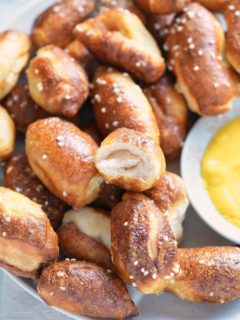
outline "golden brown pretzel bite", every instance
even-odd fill
[[[97,207],[103,208],[105,210],[111,210],[117,203],[121,201],[124,190],[114,185],[108,184],[106,182],[102,182],[100,186],[100,191],[97,198],[94,202],[93,205]]]
[[[58,256],[58,242],[57,237],[52,228],[47,218],[46,214],[42,211],[40,206],[26,197],[18,193],[6,188],[0,187],[0,266],[5,268],[9,271],[19,276],[29,278],[37,278],[39,274],[39,271],[43,264],[54,262]]]
[[[149,189],[156,184],[158,180],[165,170],[165,159],[161,149],[151,138],[139,132],[124,128],[119,128],[105,138],[96,154],[95,161],[96,167],[107,183],[114,184],[127,190],[139,192]]]
[[[222,303],[234,300],[240,298],[240,249],[236,247],[202,247],[204,248],[182,249],[177,249],[178,267],[178,271],[169,285],[167,286],[166,291],[170,292],[180,297],[181,299],[198,302]]]
[[[95,74],[93,93],[93,102],[95,117],[98,126],[101,133],[104,137],[116,129],[124,127],[127,128],[144,133],[159,143],[159,131],[157,123],[150,104],[139,86],[135,84],[131,78],[126,74],[110,69],[110,71],[106,68],[100,68],[96,75]]]
[[[67,257],[76,258],[78,260],[82,260],[92,262],[107,268],[112,268],[110,249],[111,249],[111,234],[110,219],[106,212],[100,209],[89,207],[85,207],[77,210],[70,210],[65,213],[62,225],[58,231],[58,235],[61,252],[65,254]]]
[[[149,12],[157,14],[167,14],[180,11],[188,4],[192,1],[190,0],[135,0],[143,9]]]
[[[68,44],[68,46],[64,49],[66,53],[73,57],[85,70],[90,78],[93,76],[99,64],[95,58],[83,44],[78,40],[73,40],[72,42]]]
[[[163,76],[159,81],[152,85],[147,87],[144,92],[149,100],[153,109],[157,122],[160,132],[160,144],[165,156],[167,160],[171,161],[176,159],[179,155],[182,148],[185,137],[187,132],[188,122],[188,111],[186,103],[182,95],[176,91],[172,77],[168,76]]]
[[[11,158],[8,162],[5,168],[4,173],[4,186],[15,191],[19,192],[40,205],[41,205],[42,209],[47,215],[53,228],[56,230],[60,225],[67,205],[59,199],[52,194],[41,182],[37,177],[29,165],[27,159],[25,155],[19,155]]]
[[[123,201],[118,204],[111,212],[112,255],[114,265],[116,266],[122,278],[128,283],[130,283],[140,291],[146,293],[157,293],[164,288],[165,283],[164,276],[172,271],[176,257],[176,242],[170,226],[168,220],[166,213],[161,212],[152,200],[141,194],[133,194],[129,193],[124,195]]]
[[[42,47],[46,45],[53,44],[63,48],[70,43],[73,38],[72,31],[76,24],[84,20],[95,7],[94,0],[62,0],[55,3],[44,11],[36,20],[34,24],[32,32],[32,36],[33,42],[36,48]]]
[[[14,149],[15,139],[15,127],[14,123],[12,119],[6,110],[0,105],[0,161],[5,160],[11,155]]]
[[[184,183],[182,179],[178,175],[169,172],[165,172],[159,180],[156,186],[149,190],[145,191],[145,195],[152,199],[162,212],[166,212],[173,232],[177,241],[181,242],[183,238],[183,229],[182,224],[185,218],[186,211],[188,207],[189,203],[186,193]]]
[[[226,50],[227,58],[229,62],[238,73],[240,73],[240,57],[239,59],[240,51],[240,15],[239,17],[240,11],[240,2],[238,1],[231,1],[228,6],[225,7],[224,14],[225,19],[227,23],[226,45]]]
[[[75,29],[75,35],[94,55],[105,63],[114,65],[130,72],[139,79],[148,82],[153,82],[159,79],[164,72],[165,66],[161,53],[155,41],[151,35],[146,29],[138,17],[127,10],[120,9],[106,12],[94,18],[89,19],[82,23],[77,25]]]
[[[18,83],[12,90],[3,102],[3,106],[8,111],[12,118],[15,124],[18,131],[25,132],[28,125],[35,121],[39,119],[45,118],[50,116],[50,114],[41,108],[34,102],[29,94],[28,86],[23,84]]]
[[[61,308],[68,311],[79,314],[92,317],[118,319],[123,319],[138,315],[138,312],[132,300],[124,283],[114,274],[109,272],[101,267],[91,263],[85,262],[79,262],[65,261],[56,263],[46,268],[42,274],[38,286],[38,291],[42,299],[49,305]]]
[[[26,151],[29,163],[32,168],[38,177],[49,190],[59,198],[65,202],[76,208],[83,206],[91,202],[97,197],[99,190],[99,182],[100,178],[94,165],[94,159],[97,149],[97,145],[91,137],[79,129],[73,124],[55,117],[39,120],[28,127],[26,138]]]
[[[228,1],[230,0],[198,0],[196,1],[205,7],[209,10],[214,11],[222,11],[226,6],[229,2],[229,4],[232,3],[232,0]]]
[[[30,94],[34,101],[46,111],[53,114],[62,115],[67,117],[71,117],[75,116],[87,98],[89,93],[88,80],[84,69],[72,58],[61,49],[53,45],[49,45],[38,50],[37,55],[34,59],[31,60],[27,73],[28,85]]]
[[[30,55],[31,45],[30,38],[24,33],[14,30],[11,30],[0,33],[0,86],[0,100],[6,96],[10,92],[17,82],[21,71],[23,70],[26,65]]]
[[[172,26],[168,35],[168,44],[170,55],[170,63],[176,75],[178,83],[179,89],[184,95],[188,102],[189,107],[194,111],[202,115],[216,115],[228,111],[231,105],[231,100],[238,94],[237,81],[235,74],[229,68],[223,60],[222,56],[224,48],[224,35],[219,23],[213,14],[197,3],[192,3],[185,8],[185,12],[181,14]]]

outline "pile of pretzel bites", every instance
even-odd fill
[[[189,109],[199,115],[217,115],[229,110],[233,99],[239,94],[240,50],[240,1],[204,0],[193,2],[186,0],[165,1],[157,0],[100,0],[60,0],[38,16],[33,24],[31,36],[13,29],[0,33],[0,157],[4,172],[4,186],[0,187],[0,266],[18,276],[38,280],[37,288],[40,296],[47,304],[86,316],[120,319],[139,315],[125,284],[131,285],[144,294],[157,294],[166,291],[186,300],[198,302],[223,303],[240,298],[240,248],[234,247],[179,248],[184,233],[182,226],[188,202],[182,179],[175,174],[166,171],[166,163],[178,159],[185,137],[190,126]],[[25,136],[25,153],[12,156],[15,147],[16,134]],[[218,10],[225,17],[227,28],[226,35],[213,12]],[[83,107],[90,120],[83,122]]]

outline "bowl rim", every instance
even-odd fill
[[[210,198],[208,191],[204,188],[203,181],[201,174],[201,159],[209,143],[218,130],[226,123],[236,118],[240,117],[240,109],[237,105],[236,102],[240,102],[240,98],[237,98],[232,109],[228,112],[214,117],[201,117],[194,125],[189,132],[185,141],[180,160],[180,167],[181,175],[184,181],[187,194],[189,198],[190,202],[194,209],[203,221],[208,225],[216,232],[225,238],[235,243],[240,244],[240,229],[232,224],[227,220],[218,212]],[[194,174],[188,174],[192,170]],[[199,194],[196,194],[196,190],[198,190]]]

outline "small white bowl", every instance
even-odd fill
[[[240,116],[240,107],[236,104],[240,105],[239,98],[235,101],[233,109],[229,112],[215,117],[203,117],[197,121],[191,130],[185,142],[181,157],[181,174],[184,180],[189,199],[192,205],[199,215],[211,228],[224,237],[240,245],[240,228],[236,227],[226,220],[216,209],[209,196],[208,192],[204,187],[201,172],[201,160],[209,143],[215,134],[224,124],[237,117]]]

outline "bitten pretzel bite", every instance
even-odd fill
[[[65,213],[62,225],[58,231],[58,235],[61,252],[65,254],[67,257],[76,258],[78,260],[82,260],[92,262],[107,268],[112,268],[110,249],[111,249],[111,235],[110,218],[103,210],[90,207],[85,207],[77,210],[70,210]]]
[[[159,79],[164,72],[165,66],[161,53],[154,39],[144,26],[139,18],[128,10],[119,9],[106,12],[94,18],[89,19],[82,23],[77,25],[75,29],[75,35],[94,55],[105,63],[114,65],[130,72],[139,79],[148,82],[153,82]]]
[[[145,191],[145,195],[152,199],[161,211],[166,213],[169,219],[170,224],[173,232],[177,241],[181,242],[183,238],[183,229],[182,224],[185,218],[186,211],[189,205],[189,202],[187,197],[183,180],[177,175],[173,173],[165,172],[159,180],[156,186],[149,190]]]
[[[35,121],[39,119],[45,118],[50,116],[50,114],[41,108],[34,102],[29,94],[28,86],[20,83],[18,83],[12,90],[3,102],[3,106],[8,111],[16,126],[16,129],[21,132],[25,132],[28,125]]]
[[[176,256],[176,242],[170,226],[168,220],[166,213],[162,212],[154,203],[154,201],[141,194],[133,194],[129,193],[124,195],[123,201],[118,204],[111,212],[112,257],[114,265],[116,266],[121,276],[126,282],[131,284],[143,293],[157,293],[164,288],[165,282],[163,277],[172,270]]]
[[[222,303],[234,300],[240,298],[240,249],[236,247],[202,247],[204,248],[182,249],[178,249],[177,252],[178,261],[176,265],[177,272],[169,285],[167,286],[166,291],[170,292],[178,296],[182,299],[197,302]]]
[[[224,48],[224,35],[219,23],[213,14],[197,3],[192,3],[186,7],[183,14],[182,13],[172,26],[168,35],[168,45],[170,56],[170,66],[174,71],[176,75],[179,89],[187,99],[190,109],[202,115],[216,115],[228,111],[231,106],[231,100],[238,95],[237,80],[233,72],[226,64],[223,60],[222,56]]]
[[[147,87],[144,92],[149,100],[153,109],[157,122],[160,132],[160,144],[165,156],[167,160],[171,161],[176,159],[179,155],[182,148],[185,137],[187,132],[188,122],[188,111],[186,103],[182,95],[176,91],[172,77],[168,76],[163,76],[159,81],[152,85]]]
[[[114,184],[127,190],[139,192],[149,189],[156,184],[161,175],[164,173],[166,165],[164,156],[160,147],[152,139],[145,135],[136,131],[124,128],[119,128],[105,138],[96,154],[95,161],[96,167],[107,183]]]
[[[143,9],[149,12],[157,14],[167,14],[180,11],[188,4],[192,1],[190,0],[172,0],[168,1],[164,0],[135,0]]]
[[[38,50],[36,57],[31,60],[27,73],[28,85],[30,94],[34,101],[46,111],[53,114],[62,115],[67,117],[71,117],[75,116],[87,98],[89,93],[88,80],[84,69],[72,58],[61,49],[53,45],[49,45]]]
[[[117,203],[121,201],[124,190],[114,185],[108,184],[106,182],[102,182],[100,186],[100,191],[96,200],[95,200],[93,204],[94,206],[102,208],[106,210],[111,210]]]
[[[131,78],[126,74],[114,70],[110,71],[106,68],[100,68],[96,75],[95,74],[93,93],[93,102],[95,117],[100,132],[104,137],[116,129],[124,127],[127,128],[144,133],[153,139],[159,144],[159,131],[157,123],[150,104],[139,86],[135,84]]]
[[[75,59],[85,70],[91,79],[94,74],[94,73],[98,66],[98,63],[94,56],[90,53],[88,49],[78,40],[73,40],[64,50],[64,51]]]
[[[34,24],[32,32],[32,37],[35,48],[39,48],[51,44],[55,44],[55,45],[63,48],[67,45],[72,41],[73,37],[72,31],[76,24],[84,20],[94,8],[94,0],[62,0],[55,3],[50,7],[43,12],[36,20]]]
[[[67,205],[59,199],[52,194],[41,182],[37,177],[29,165],[27,159],[25,155],[19,155],[11,158],[8,162],[5,168],[4,173],[4,186],[21,193],[33,201],[41,205],[42,209],[47,215],[54,230],[56,230],[60,225]]]
[[[0,105],[0,161],[5,160],[12,154],[14,148],[15,140],[15,127],[14,123],[12,119],[6,110]]]
[[[76,208],[81,207],[95,200],[99,191],[100,178],[94,165],[94,159],[97,149],[97,145],[91,137],[79,129],[74,125],[68,122],[55,117],[39,120],[28,127],[26,138],[26,151],[29,163],[35,173],[45,186],[54,194],[63,201]]]
[[[227,24],[226,45],[226,50],[227,58],[229,62],[238,73],[240,73],[240,57],[239,59],[240,51],[240,15],[239,17],[240,9],[240,2],[238,1],[231,1],[227,7],[227,5],[225,6],[224,15]]]
[[[91,263],[85,262],[79,262],[65,261],[56,263],[46,268],[42,274],[38,286],[38,291],[42,299],[48,304],[78,314],[93,317],[117,319],[123,319],[138,315],[138,312],[132,300],[124,283],[113,273],[109,273],[101,267]]]
[[[21,32],[14,30],[11,30],[0,33],[0,86],[0,100],[2,99],[10,92],[17,82],[21,71],[23,70],[26,65],[30,55],[31,45],[30,38],[25,34]]]
[[[45,213],[42,211],[40,206],[26,197],[18,193],[6,188],[0,187],[0,266],[19,276],[34,279],[38,277],[40,268],[45,264],[54,262],[58,256],[58,240],[56,235],[53,230]]]

